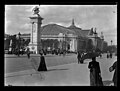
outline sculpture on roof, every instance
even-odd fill
[[[39,15],[39,13],[40,11],[38,6],[37,6],[35,7],[34,7],[32,11],[34,12],[32,13]]]

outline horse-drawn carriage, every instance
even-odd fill
[[[101,56],[102,51],[98,49],[94,50],[92,50],[80,53],[82,54],[81,57],[81,63],[83,63],[85,59],[90,59],[94,57],[98,57]]]

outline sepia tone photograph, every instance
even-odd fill
[[[41,5],[4,5],[5,9],[4,14],[5,15],[4,20],[5,21],[4,28],[5,28],[4,33],[4,86],[117,86],[117,4],[111,5]]]

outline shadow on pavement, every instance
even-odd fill
[[[82,62],[84,63],[78,63],[81,64],[87,64],[87,62]]]
[[[66,68],[67,69],[49,69],[45,72],[49,71],[53,71],[64,70],[70,70]]]
[[[33,73],[25,74],[21,74],[15,75],[7,76],[4,78],[15,77],[28,75],[32,75],[31,76],[35,74],[38,74],[51,71],[55,71],[66,70],[70,70],[68,69],[50,69],[46,71],[41,71],[39,72],[37,71]]]

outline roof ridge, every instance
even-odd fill
[[[67,28],[67,27],[57,24],[55,24],[55,25],[65,29],[69,31],[70,32],[75,32],[73,31],[72,30]]]

